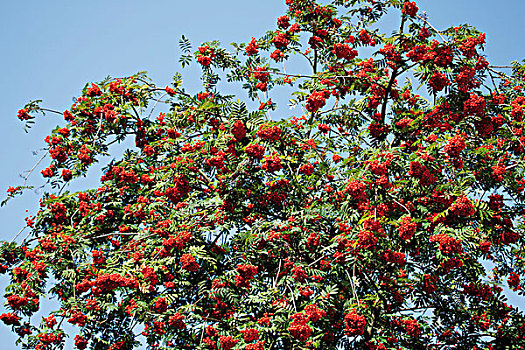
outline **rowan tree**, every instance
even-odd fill
[[[523,295],[523,238],[525,206],[524,66],[515,61],[508,67],[493,67],[482,53],[486,35],[467,25],[438,30],[421,14],[415,2],[395,0],[334,0],[327,4],[309,0],[286,0],[288,10],[264,36],[226,49],[215,41],[201,44],[196,51],[185,37],[180,40],[182,65],[195,64],[202,68],[202,91],[187,91],[179,74],[168,87],[158,87],[143,74],[87,84],[70,109],[58,113],[65,119],[46,137],[49,163],[41,173],[52,189],[42,196],[38,213],[27,219],[28,236],[13,242],[4,242],[0,250],[0,270],[12,279],[4,294],[10,312],[0,315],[0,319],[19,335],[23,349],[61,349],[70,336],[78,349],[137,349],[142,334],[149,349],[522,349],[525,344],[525,315],[518,305],[510,305],[504,292]],[[80,192],[68,192],[70,182],[81,182],[89,168],[109,152],[109,145],[131,139],[136,143],[105,166],[98,187]],[[17,113],[29,128],[37,114],[54,114],[33,100]],[[44,301],[54,297],[60,306],[40,319],[33,318]],[[391,35],[382,30],[386,13],[399,17],[398,27]],[[279,108],[274,101],[290,92],[292,109]],[[226,84],[243,86],[242,94],[230,95],[221,92]],[[8,199],[22,193],[28,186],[9,187]],[[63,325],[73,324],[78,333],[65,334]]]

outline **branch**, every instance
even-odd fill
[[[281,268],[282,260],[283,259],[279,259],[279,265],[277,273],[275,279],[273,283],[273,288],[276,288],[277,283]]]
[[[318,61],[317,49],[314,49],[314,59],[312,67],[313,69],[313,73],[316,74],[317,74],[317,59]]]
[[[127,236],[138,235],[142,233],[140,232],[112,232],[114,233],[110,233],[97,236],[93,237],[87,237],[91,239],[96,239],[110,236],[117,235]]]
[[[49,112],[61,115],[62,117],[63,113],[55,110],[44,108],[40,108],[40,110]]]
[[[163,97],[167,95],[167,93],[164,93],[160,98],[156,99],[156,101],[149,114],[148,115],[148,119],[150,118],[152,114],[155,109],[156,106]]]
[[[431,28],[440,36],[443,41],[443,42],[447,42],[447,41],[443,36],[439,30],[438,30],[423,17],[419,15],[416,15],[417,17],[418,18],[428,25]]]
[[[27,225],[25,226],[21,229],[19,231],[15,236],[10,242],[11,243],[13,243],[16,239],[28,226]]]
[[[488,70],[497,74],[502,77],[506,78],[507,79],[511,79],[513,78],[504,73],[498,71],[494,69],[489,66]]]
[[[34,170],[39,164],[47,155],[47,153],[45,153],[28,172],[26,176],[24,177],[24,181],[23,186],[25,186],[28,179],[28,178]]]

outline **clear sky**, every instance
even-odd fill
[[[275,29],[276,18],[285,12],[284,0],[208,0],[194,1],[172,0],[98,0],[82,1],[60,0],[0,0],[0,65],[2,69],[0,81],[0,119],[3,125],[0,129],[0,163],[3,170],[0,179],[0,200],[4,198],[7,186],[21,184],[20,173],[31,168],[39,157],[31,154],[44,146],[43,139],[61,119],[51,115],[41,118],[29,134],[25,134],[15,114],[29,99],[42,99],[46,107],[58,110],[67,109],[86,82],[98,81],[107,76],[124,76],[145,70],[160,87],[168,84],[174,73],[181,70],[178,60],[178,41],[183,33],[195,44],[216,39],[224,43],[248,41],[253,36],[259,36],[269,29]],[[420,9],[426,11],[435,27],[442,29],[452,25],[468,23],[487,33],[487,55],[491,64],[500,65],[525,58],[525,38],[523,34],[522,17],[525,10],[525,2],[521,0],[501,0],[496,3],[490,0],[419,0]],[[23,198],[15,200],[6,208],[0,208],[0,240],[10,240],[23,224],[26,208],[34,213],[39,196],[28,192]],[[4,325],[0,325],[1,349],[16,350],[13,337]],[[190,79],[195,71],[187,70],[184,75],[196,90],[195,79]],[[38,171],[32,178],[34,183],[41,183]],[[6,282],[4,277],[0,282],[2,290]]]

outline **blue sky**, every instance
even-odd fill
[[[253,36],[260,36],[268,29],[274,29],[276,18],[285,12],[284,0],[203,0],[199,1],[165,0],[96,0],[86,1],[56,0],[44,1],[28,0],[24,1],[2,0],[0,4],[0,65],[3,69],[0,86],[0,119],[3,125],[0,129],[0,163],[4,170],[0,178],[0,199],[4,198],[8,186],[21,184],[20,173],[32,167],[38,157],[31,154],[44,146],[43,137],[61,120],[51,114],[41,119],[28,135],[24,133],[15,113],[30,99],[42,99],[46,107],[59,110],[69,108],[73,96],[77,96],[86,82],[98,81],[107,76],[125,76],[141,71],[148,71],[150,77],[161,87],[169,83],[174,73],[181,70],[178,60],[178,40],[183,33],[195,44],[217,38],[224,44],[247,41]],[[522,27],[522,15],[525,9],[525,2],[518,0],[500,1],[497,7],[492,0],[420,0],[420,8],[427,11],[433,24],[439,28],[468,23],[487,33],[487,54],[491,63],[497,65],[506,64],[512,60],[525,58],[525,38]],[[28,192],[24,198],[15,200],[6,208],[0,208],[0,240],[10,240],[22,225],[26,209],[35,212],[38,196]],[[15,349],[14,340],[5,327],[0,324],[0,335],[3,340],[2,349],[8,350]],[[184,73],[191,87],[198,87],[190,69]],[[34,184],[42,181],[38,174],[32,177]],[[5,286],[5,279],[1,279],[0,287]]]

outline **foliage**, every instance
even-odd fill
[[[56,349],[65,346],[64,322],[79,329],[74,338],[76,349],[132,349],[139,345],[138,337],[143,334],[150,349],[472,349],[517,349],[525,346],[524,312],[508,302],[503,289],[522,295],[525,164],[523,65],[515,61],[508,74],[491,67],[482,53],[486,35],[467,25],[438,31],[419,13],[415,3],[396,0],[334,0],[328,6],[311,0],[287,0],[288,12],[277,20],[277,29],[247,43],[234,44],[232,53],[216,42],[204,43],[193,54],[190,41],[181,37],[181,65],[198,64],[202,69],[203,90],[194,94],[186,90],[179,74],[168,88],[156,87],[144,74],[87,85],[69,110],[62,112],[67,125],[55,128],[46,140],[51,161],[42,172],[54,189],[42,197],[39,213],[26,221],[31,233],[20,242],[4,243],[0,250],[0,270],[12,277],[5,295],[10,312],[0,316],[19,336],[23,349]],[[66,191],[70,182],[82,177],[101,156],[109,154],[109,145],[133,137],[136,145],[105,166],[99,187],[76,193]],[[270,97],[290,90],[294,116],[270,117],[283,112]],[[42,301],[56,297],[59,307],[40,321],[32,318]],[[399,29],[390,36],[380,31],[385,13],[399,14]],[[32,124],[35,113],[46,111],[36,100],[19,111],[18,118]],[[241,83],[249,99],[221,94],[224,85]],[[306,60],[312,72],[298,72],[284,66],[293,57]],[[9,188],[10,198],[30,187]]]

